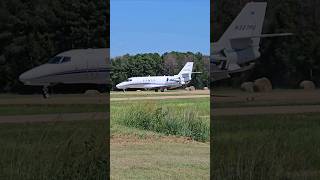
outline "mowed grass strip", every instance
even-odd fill
[[[18,104],[14,105],[0,105],[0,116],[29,115],[40,114],[71,113],[77,113],[100,112],[106,112],[108,108],[107,109],[108,104]],[[163,105],[185,107],[189,106],[196,103],[198,106],[202,106],[203,110],[208,112],[209,116],[209,96],[208,98],[186,99],[172,99],[158,100],[158,102]],[[123,106],[124,108],[128,105],[136,103],[138,101],[122,101],[120,102],[111,102],[110,106],[122,108]],[[143,101],[139,101],[139,103],[144,103],[149,101],[145,100]],[[208,103],[202,103],[206,101]]]
[[[118,91],[114,91],[110,93],[112,99],[113,98],[132,97],[148,97],[167,96],[186,96],[191,95],[189,96],[200,95],[208,95],[209,97],[210,92],[207,90],[203,90],[189,91],[178,89],[180,90],[171,90],[164,92],[156,92],[149,90],[151,91],[128,91],[124,92]]]
[[[38,180],[49,179],[106,179],[107,175],[106,168],[108,164],[107,160],[106,137],[106,121],[101,120],[95,121],[60,122],[52,123],[5,124],[0,124],[0,179],[15,179]]]
[[[279,106],[288,106],[288,107],[292,106],[296,106],[315,105],[320,105],[320,99],[319,102],[278,102],[260,101],[247,101],[243,100],[242,102],[231,102],[233,103],[227,102],[214,102],[213,104],[213,108],[217,109],[222,108],[226,108],[245,107],[262,107]]]
[[[27,104],[23,105],[0,105],[0,119],[2,115],[3,116],[24,115],[45,114],[66,113],[75,113],[94,112],[106,112],[107,108],[107,104],[56,104],[58,105],[50,104],[42,105],[30,104]]]
[[[199,180],[205,180],[209,179],[209,144],[205,143],[174,143],[154,141],[155,142],[142,144],[130,143],[126,143],[125,145],[119,144],[111,144],[111,179],[117,180],[119,179],[142,180],[170,179]]]
[[[212,166],[214,179],[320,179],[320,114],[315,113],[311,114],[300,114],[264,115],[215,117],[212,124],[213,128],[212,141],[213,145]]]

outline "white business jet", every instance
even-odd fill
[[[51,58],[47,63],[43,64],[25,72],[19,76],[19,80],[26,85],[37,86],[43,86],[43,94],[45,98],[48,97],[48,86],[60,84],[99,84],[103,85],[108,84],[110,68],[109,57],[109,49],[103,48],[105,49],[78,49],[66,51],[59,54]]]
[[[254,63],[253,61],[260,57],[260,39],[263,38],[270,37],[285,36],[292,35],[291,33],[269,34],[262,34],[263,24],[264,22],[267,4],[266,2],[251,2],[246,4],[246,5],[228,28],[218,41],[211,44],[211,80],[215,81],[218,80],[229,78],[230,74],[245,71],[250,69],[254,67]]]
[[[164,91],[166,89],[172,89],[180,87],[187,84],[191,81],[191,75],[194,73],[199,73],[197,72],[192,72],[193,66],[193,62],[187,62],[178,75],[170,76],[154,76],[136,77],[132,77],[127,79],[127,81],[122,82],[116,85],[117,88],[120,89],[124,90],[132,88],[137,89],[152,89]]]

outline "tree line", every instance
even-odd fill
[[[43,63],[56,54],[73,48],[96,48],[109,47],[109,2],[104,0],[32,0],[28,1],[22,0],[1,0],[0,5],[0,92],[17,92],[22,86],[17,77],[26,70]],[[296,35],[289,37],[263,38],[261,49],[262,55],[257,62],[255,68],[250,71],[240,74],[231,79],[216,84],[231,86],[237,86],[244,81],[249,81],[264,76],[269,78],[276,87],[296,87],[301,80],[311,80],[320,86],[320,10],[320,0],[306,0],[302,1],[292,0],[268,0],[268,7],[263,32],[268,33],[290,32]],[[182,53],[173,52],[160,55],[142,54],[133,56],[127,55],[115,58],[112,62],[114,67],[113,80],[117,82],[130,76],[143,75],[170,75],[178,72],[182,66],[184,56],[191,57],[197,62],[200,56],[204,59],[209,58],[197,53]],[[211,42],[216,41],[244,6],[249,0],[225,0],[211,2]],[[196,75],[192,83],[197,86],[195,82],[199,83],[199,87],[208,86],[208,74]],[[199,61],[196,66],[202,66],[201,63],[207,64],[203,66],[208,70],[209,60]],[[125,72],[119,72],[120,67],[116,63],[123,63]],[[140,66],[142,62],[148,62],[140,68],[136,69],[134,63]],[[160,62],[158,66],[156,62]]]
[[[209,68],[210,64],[209,57],[199,53],[185,52],[187,53],[179,52],[169,52],[162,55],[155,53],[147,53],[143,54],[131,55],[127,54],[122,56],[113,58],[111,59],[112,69],[111,75],[112,85],[113,89],[116,89],[115,85],[121,82],[126,80],[130,77],[149,76],[153,76],[174,75],[178,74],[185,64],[187,62],[194,62],[193,71],[200,72],[202,74],[196,74],[192,75],[192,80],[189,85],[195,86],[197,88],[203,88],[209,86]]]
[[[318,11],[320,5],[320,1],[316,0],[306,0],[302,1],[292,0],[268,0],[268,6],[263,31],[265,33],[276,33],[287,32],[294,33],[294,36],[286,37],[266,38],[262,40],[261,52],[262,56],[258,60],[254,69],[245,73],[238,74],[234,78],[217,83],[226,86],[239,86],[239,82],[250,81],[263,76],[269,78],[272,82],[274,86],[281,88],[296,88],[301,80],[311,80],[320,86],[320,11]],[[237,1],[231,0],[225,0],[221,1],[212,1],[211,6],[211,42],[218,40],[221,35],[227,28],[236,16],[249,0],[241,0]]]
[[[83,48],[100,48],[109,47],[109,5],[107,1],[103,0],[34,0],[24,1],[26,0],[0,0],[0,92],[16,92],[24,88],[18,78],[21,73],[33,67],[47,62],[49,58],[59,53],[70,49]]]

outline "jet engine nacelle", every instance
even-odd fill
[[[255,60],[261,56],[261,55],[258,48],[248,48],[238,51],[233,51],[226,53],[226,56],[229,61],[232,62],[239,64],[239,65],[247,63],[252,61]]]
[[[174,75],[174,76],[173,80],[177,82],[178,82],[183,85],[186,84],[185,78],[186,80],[186,78],[182,76],[184,75]]]
[[[180,84],[182,80],[181,76],[177,75],[174,75],[174,76],[173,80],[177,82],[180,82]]]

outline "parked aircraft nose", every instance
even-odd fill
[[[33,77],[33,73],[29,71],[23,73],[19,76],[19,80],[25,84],[28,84]]]
[[[119,89],[124,89],[124,87],[123,83],[120,83],[116,85],[116,88]]]
[[[43,83],[43,79],[39,79],[39,78],[47,75],[53,72],[51,67],[49,65],[45,64],[44,65],[38,66],[23,73],[19,76],[19,80],[25,84],[26,85],[42,85]]]

